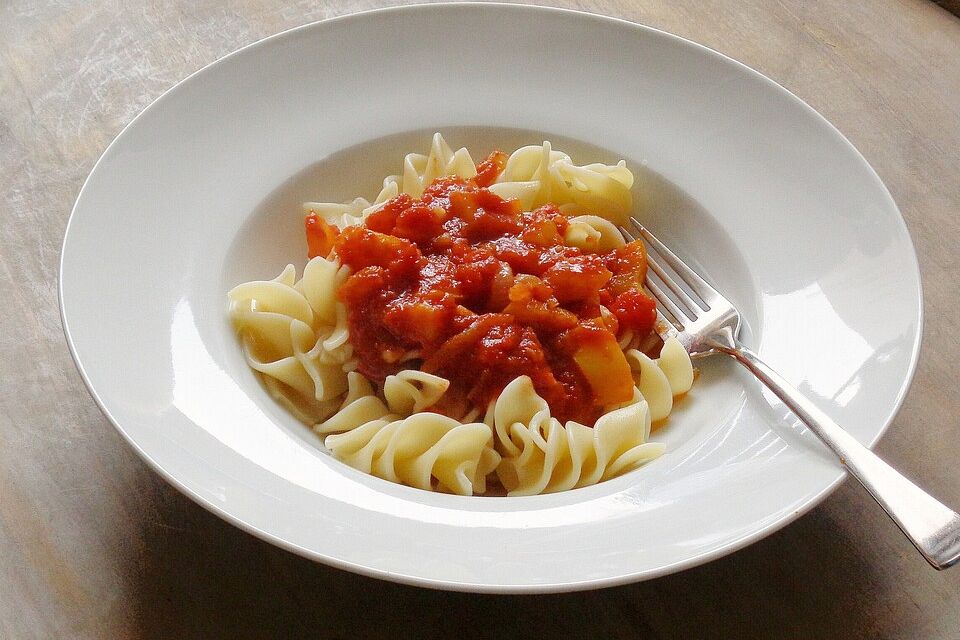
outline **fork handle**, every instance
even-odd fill
[[[840,459],[853,476],[867,489],[931,565],[937,569],[945,569],[960,560],[960,515],[948,508],[898,472],[849,434],[750,350],[739,345],[737,349],[718,344],[714,348],[733,357],[745,366],[785,403]]]

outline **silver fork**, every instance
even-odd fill
[[[839,457],[840,461],[885,510],[930,564],[937,569],[945,569],[960,561],[960,516],[915,485],[841,428],[825,413],[739,342],[740,313],[733,305],[636,220],[631,218],[632,227],[648,244],[648,265],[672,293],[677,302],[648,277],[646,285],[658,301],[658,332],[664,337],[675,336],[694,358],[720,353],[731,356],[747,368],[774,393]],[[661,260],[673,270],[691,292],[703,301],[696,301],[662,268]],[[630,231],[620,226],[620,231],[629,242],[635,239]],[[672,320],[660,311],[660,305],[670,313]]]

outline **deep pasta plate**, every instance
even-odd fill
[[[663,445],[658,459],[604,482],[555,494],[521,497],[470,497],[431,493],[364,474],[334,458],[319,439],[273,400],[248,366],[226,313],[224,293],[242,282],[274,275],[305,254],[301,202],[372,197],[406,151],[421,150],[434,131],[480,154],[550,141],[576,159],[611,164],[622,158],[634,170],[633,211],[726,293],[744,313],[743,339],[865,444],[876,442],[901,404],[914,371],[920,335],[920,284],[914,251],[895,204],[869,165],[829,123],[778,85],[731,60],[685,40],[630,23],[575,12],[519,6],[458,4],[381,10],[308,25],[251,45],[186,79],[144,111],[107,149],[82,190],[68,226],[61,263],[61,307],[68,340],[85,382],[105,413],[145,460],[185,493],[240,527],[305,556],[368,575],[428,586],[477,591],[553,591],[590,588],[655,577],[729,553],[787,524],[827,495],[843,476],[840,468],[780,405],[727,362],[706,362],[694,387],[652,439]],[[454,45],[436,55],[437,33]]]

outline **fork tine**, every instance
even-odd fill
[[[687,300],[683,302],[690,308],[690,313],[685,313],[676,304],[650,277],[648,272],[645,284],[660,304],[656,309],[658,320],[665,323],[673,331],[682,330],[685,323],[690,321],[696,314],[697,307],[692,305],[685,293],[680,290],[680,294]],[[657,265],[654,270],[675,293],[679,288],[669,279],[665,277],[661,268]],[[618,225],[617,227],[627,242],[632,242],[637,239],[623,226]],[[674,319],[672,320],[662,313],[660,306],[666,307]]]
[[[639,222],[631,216],[630,221],[633,226],[656,251],[662,256],[664,260],[689,287],[696,294],[709,306],[719,299],[723,299],[719,292],[710,285],[678,257]],[[665,283],[669,280],[664,278]]]
[[[659,277],[664,284],[672,291],[680,302],[688,308],[689,312],[687,315],[693,318],[697,316],[705,310],[693,299],[668,275],[657,261],[652,254],[648,254],[647,259],[648,264]]]
[[[676,337],[682,329],[675,322],[670,320],[661,310],[658,305],[656,311],[657,317],[657,321],[655,325],[655,329],[662,339],[666,340],[667,337]]]
[[[688,314],[683,312],[669,296],[665,294],[661,288],[648,276],[646,282],[647,286],[659,303],[669,311],[676,321],[676,323],[671,323],[681,327],[693,320]]]

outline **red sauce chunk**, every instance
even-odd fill
[[[338,229],[315,216],[307,216],[306,229],[310,257],[335,252],[352,273],[340,288],[339,297],[346,306],[351,337],[361,373],[377,381],[404,368],[415,367],[451,380],[451,387],[433,410],[458,417],[471,407],[483,409],[517,376],[528,375],[556,418],[592,425],[607,405],[631,400],[634,384],[630,369],[617,341],[628,330],[644,336],[653,331],[656,303],[642,291],[647,266],[644,246],[637,241],[605,254],[591,254],[563,243],[568,219],[552,204],[524,213],[516,200],[504,200],[487,189],[503,169],[506,156],[497,151],[478,166],[478,175],[471,180],[449,177],[436,179],[418,200],[402,194],[368,217],[363,225]],[[611,313],[601,314],[601,304]]]

